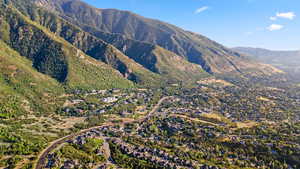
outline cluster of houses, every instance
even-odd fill
[[[107,113],[112,113],[109,111],[114,108],[123,107],[127,107],[123,105],[142,106],[146,108],[152,106],[148,106],[153,96],[153,91],[144,89],[143,90],[139,89],[133,90],[135,89],[129,90],[112,89],[110,90],[101,90],[81,91],[79,90],[75,92],[75,94],[66,101],[62,109],[65,114],[75,116],[86,116],[90,114],[99,115]],[[128,114],[125,109],[122,114]],[[146,111],[145,110],[139,110],[142,112]],[[93,99],[89,99],[90,96]],[[93,100],[92,102],[89,100]]]
[[[59,160],[55,155],[54,153],[47,155],[47,163],[45,167],[46,168],[54,168],[58,165],[59,161]],[[62,167],[60,168],[67,169],[72,169],[76,167],[81,166],[81,165],[78,160],[74,160],[68,159],[70,160],[65,160],[63,163]]]
[[[206,165],[200,164],[197,161],[181,159],[181,158],[175,155],[170,154],[165,151],[159,149],[146,147],[141,145],[137,146],[125,142],[121,139],[116,137],[106,137],[104,136],[107,131],[112,131],[113,129],[117,130],[113,127],[107,126],[103,126],[86,132],[72,139],[67,141],[68,143],[75,144],[80,146],[86,144],[87,138],[96,138],[100,137],[106,140],[106,142],[110,142],[116,146],[122,153],[137,159],[148,161],[150,163],[155,164],[161,167],[166,168],[174,169],[183,168],[194,169],[192,168],[209,169],[220,169],[220,168],[213,166]],[[76,166],[81,165],[77,162],[72,160],[65,160],[62,168],[70,169]],[[48,163],[46,168],[50,168],[55,165],[56,159],[54,155],[50,154],[48,157]],[[119,132],[122,129],[118,129]]]
[[[297,92],[289,92],[281,89],[250,87],[248,88],[235,86],[225,87],[215,89],[210,86],[204,89],[200,87],[182,91],[177,97],[181,100],[174,100],[174,103],[169,105],[174,113],[185,113],[189,112],[198,114],[207,113],[217,112],[230,119],[234,121],[240,121],[251,120],[259,122],[264,121],[267,119],[272,120],[282,120],[286,118],[287,110],[293,111],[295,116],[295,121],[300,118],[300,113],[299,109],[300,105],[300,96],[295,93]]]
[[[167,152],[154,148],[150,148],[142,146],[137,146],[125,143],[125,142],[120,139],[114,138],[110,139],[110,140],[113,144],[117,145],[121,152],[130,156],[136,158],[147,161],[153,164],[156,164],[163,168],[168,168],[172,169],[185,168],[194,169],[192,168],[209,169],[218,169],[220,168],[214,166],[202,165],[195,161],[180,159],[180,157],[168,154]]]
[[[101,131],[109,128],[107,127],[100,127],[102,128],[95,129],[85,132],[78,136],[77,136],[74,138],[66,141],[66,143],[73,144],[77,144],[75,145],[81,146],[87,143],[87,139],[90,138],[103,138],[102,133]],[[70,159],[65,159],[67,160],[63,161],[63,165],[61,168],[67,169],[78,168],[76,167],[83,165],[81,164],[80,164],[78,160]],[[55,167],[58,163],[59,161],[56,156],[55,153],[50,153],[47,157],[47,163],[45,167],[46,168],[51,168]],[[96,153],[98,155],[104,155],[104,151],[102,149],[98,149]],[[91,162],[90,167],[93,167],[93,165]]]
[[[114,89],[110,90],[94,90],[86,92],[82,91],[78,91],[67,100],[61,110],[63,114],[74,116],[100,115],[107,113],[109,114],[113,113],[110,111],[115,108],[119,110],[115,113],[119,113],[123,116],[131,116],[127,113],[133,112],[127,110],[128,107],[132,108],[137,107],[144,107],[144,109],[139,109],[140,112],[145,112],[147,107],[152,107],[147,105],[149,105],[153,96],[153,91],[149,90],[125,90]],[[124,111],[120,110],[124,107]]]
[[[81,168],[85,167],[86,168],[87,166],[83,166],[78,160],[68,159],[69,160],[65,160],[60,168],[63,169],[68,169]],[[48,162],[46,166],[44,167],[47,168],[55,168],[56,164],[57,166],[58,161],[57,157],[54,156],[54,154],[50,154],[49,156],[48,154]],[[91,164],[89,164],[88,163],[88,167],[92,168],[93,166],[92,162]]]

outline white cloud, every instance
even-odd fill
[[[273,24],[268,27],[266,28],[270,31],[274,31],[283,29],[284,26],[283,25]]]
[[[284,13],[278,13],[277,12],[276,17],[281,18],[293,20],[296,16],[294,12],[288,12]]]
[[[205,7],[198,8],[195,12],[195,14],[198,14],[205,11],[209,9],[209,7],[207,6],[203,6]]]
[[[270,20],[274,21],[277,20],[277,17],[270,17]]]

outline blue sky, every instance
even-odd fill
[[[291,50],[300,49],[300,0],[82,0],[98,8],[113,8],[131,11],[146,17],[157,19],[176,25],[187,30],[202,34],[226,46],[231,47],[240,46],[259,47],[277,50]]]

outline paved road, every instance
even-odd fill
[[[111,122],[107,122],[99,126],[98,126],[82,130],[80,132],[65,136],[50,143],[50,144],[47,148],[42,151],[38,157],[38,158],[35,169],[43,169],[43,168],[45,165],[46,159],[49,153],[68,140],[73,138],[82,134],[98,128],[107,126],[108,127],[119,125]],[[122,122],[122,124],[126,124],[136,122],[142,122],[146,120],[150,117],[151,117],[153,113],[157,111],[160,105],[167,99],[172,98],[172,96],[168,96],[160,99],[159,101],[147,115],[140,119],[136,120],[128,120],[124,122]]]

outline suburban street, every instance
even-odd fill
[[[42,151],[38,157],[38,158],[35,169],[41,169],[44,167],[48,154],[52,152],[55,149],[68,140],[85,133],[90,131],[96,129],[103,127],[110,127],[116,125],[120,125],[120,123],[119,123],[106,122],[99,126],[94,127],[82,130],[76,133],[72,134],[66,136],[53,141],[54,142],[51,142],[47,148]],[[135,122],[142,122],[146,120],[150,117],[158,110],[160,105],[167,99],[171,98],[173,96],[168,96],[160,99],[158,102],[147,115],[139,119],[135,120],[134,119],[130,120],[126,119],[128,120],[121,122],[122,126],[123,125]]]

